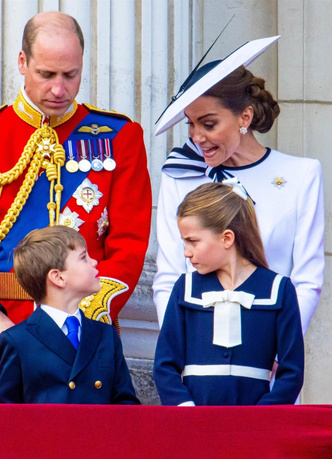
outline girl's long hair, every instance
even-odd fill
[[[261,238],[253,202],[249,196],[246,200],[236,194],[230,186],[219,183],[208,183],[200,186],[192,192],[188,193],[178,208],[177,217],[181,218],[189,216],[194,216],[198,218],[202,227],[210,230],[216,234],[221,234],[227,229],[233,231],[235,238],[235,245],[239,253],[242,257],[258,267],[267,268],[268,266]]]

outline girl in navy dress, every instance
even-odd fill
[[[280,275],[268,269],[252,201],[236,177],[219,183],[206,183],[188,194],[180,205],[177,213],[179,230],[185,245],[185,257],[189,258],[196,271],[181,275],[174,287],[167,307],[156,350],[154,373],[155,382],[163,405],[246,405],[293,404],[302,388],[304,365],[304,348],[299,309],[295,289],[289,278]],[[278,359],[278,366],[274,385],[270,391],[270,377],[276,354]]]

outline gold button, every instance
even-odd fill
[[[74,382],[72,381],[70,381],[69,384],[69,388],[71,389],[75,389],[76,386]]]
[[[96,381],[94,384],[94,385],[96,389],[100,389],[102,386],[102,382],[100,381]]]

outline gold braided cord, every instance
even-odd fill
[[[54,136],[55,144],[50,157],[43,162],[43,166],[46,170],[46,174],[49,181],[51,182],[50,187],[50,200],[47,206],[49,213],[49,218],[50,226],[59,225],[59,220],[61,205],[61,195],[63,190],[63,186],[61,184],[61,168],[64,164],[66,159],[65,152],[61,144],[59,144],[58,137],[55,131],[52,129]],[[55,190],[55,201],[53,200],[54,192]]]
[[[61,144],[59,144],[57,135],[55,132],[56,138],[56,145],[54,149],[54,162],[57,167],[57,183],[54,188],[56,193],[55,197],[56,205],[56,225],[58,225],[59,221],[61,206],[61,196],[63,189],[61,182],[61,168],[65,163],[66,156],[63,148]]]
[[[19,177],[23,172],[27,166],[31,159],[34,154],[37,145],[39,141],[41,141],[42,137],[44,133],[44,128],[39,128],[32,134],[27,144],[24,149],[22,154],[18,161],[14,167],[8,171],[4,173],[0,173],[0,187],[11,183]]]
[[[22,154],[16,165],[9,171],[0,175],[0,187],[11,183],[19,177],[30,162],[29,167],[24,180],[16,197],[4,218],[0,224],[0,242],[5,238],[16,221],[27,200],[34,185],[37,179],[41,168],[45,168],[47,177],[50,182],[50,201],[47,207],[49,210],[50,225],[58,224],[61,204],[61,193],[62,189],[60,172],[65,160],[65,153],[63,147],[59,144],[58,137],[55,130],[45,125],[33,133],[24,149]],[[56,193],[55,203],[53,200],[54,189]]]
[[[36,153],[33,159],[30,164],[29,168],[24,181],[15,199],[1,223],[0,226],[0,240],[2,241],[6,236],[9,232],[13,225],[17,219],[22,209],[25,204],[27,199],[38,176],[39,171],[41,166],[42,158],[42,153]]]

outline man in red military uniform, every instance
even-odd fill
[[[74,101],[80,87],[83,59],[84,40],[80,27],[72,17],[58,12],[49,12],[36,15],[27,23],[24,32],[22,49],[19,54],[18,63],[20,73],[24,76],[24,84],[13,106],[0,107],[1,134],[0,139],[1,156],[0,163],[0,282],[4,290],[15,290],[15,279],[12,273],[12,254],[17,243],[32,229],[53,225],[66,225],[74,228],[82,234],[87,241],[90,256],[98,261],[98,268],[103,290],[95,297],[90,297],[83,301],[81,306],[87,316],[100,320],[117,323],[118,314],[130,296],[138,281],[142,269],[149,236],[151,212],[151,189],[141,126],[124,115],[103,111],[87,104],[79,105]],[[7,309],[9,318],[16,324],[33,312],[33,303],[29,301],[4,301],[6,297],[0,294],[0,300]],[[0,330],[9,327],[12,323],[0,312]]]

